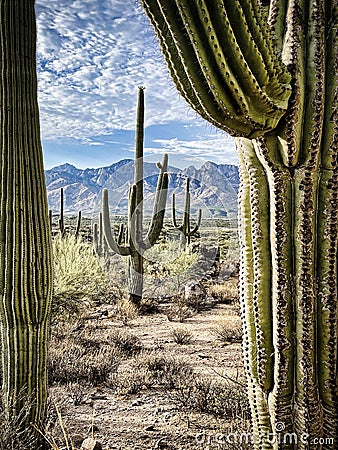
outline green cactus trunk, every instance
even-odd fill
[[[11,417],[18,413],[28,400],[29,408],[26,425],[31,424],[39,425],[43,417],[47,396],[47,375],[46,368],[48,333],[52,282],[51,265],[51,243],[39,124],[39,115],[37,99],[35,11],[33,0],[0,0],[0,65],[1,69],[0,120],[1,166],[0,170],[1,184],[1,204],[0,259],[1,263],[0,300],[0,315],[2,350],[2,375],[3,379],[2,394],[7,411]]]
[[[269,1],[243,0],[212,1],[208,0],[143,0],[143,4],[155,28],[173,78],[179,90],[195,110],[212,123],[237,137],[241,179],[240,196],[240,234],[241,258],[240,291],[244,333],[243,346],[256,449],[292,449],[333,448],[338,443],[338,404],[337,389],[338,337],[338,293],[337,284],[338,212],[337,21],[337,3],[330,0],[273,0]],[[320,439],[327,444],[318,445]]]

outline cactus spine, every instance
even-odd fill
[[[194,109],[213,124],[237,137],[241,177],[240,200],[241,272],[240,288],[244,333],[243,347],[256,449],[313,449],[311,442],[327,436],[338,442],[337,354],[338,350],[337,253],[338,240],[337,61],[337,3],[332,0],[272,0],[268,1],[250,0],[141,0],[155,29],[172,76],[179,90]],[[277,433],[279,425],[283,427],[284,436],[296,435],[299,442],[271,442],[271,433]],[[299,437],[310,435],[303,443]]]
[[[200,227],[202,215],[202,211],[203,210],[199,209],[198,216],[195,226],[191,229],[190,218],[190,205],[191,201],[190,186],[190,181],[187,177],[186,182],[185,196],[184,203],[184,208],[183,217],[181,225],[178,225],[176,218],[175,195],[173,192],[172,197],[172,218],[174,227],[180,231],[180,243],[182,248],[185,248],[190,245],[190,240],[191,236],[195,235]]]
[[[139,305],[142,297],[143,288],[144,258],[144,252],[155,244],[160,234],[163,224],[167,194],[168,184],[168,176],[167,172],[168,160],[167,155],[164,155],[162,163],[157,163],[158,168],[160,169],[152,218],[149,229],[144,237],[143,222],[143,150],[144,128],[144,88],[139,87],[138,94],[137,120],[136,131],[136,147],[134,169],[134,184],[130,187],[128,205],[128,217],[127,238],[125,243],[120,243],[114,239],[112,232],[109,214],[108,197],[108,193],[107,189],[103,189],[102,208],[102,214],[104,237],[110,249],[114,252],[123,256],[128,256],[128,266],[129,298],[134,304]]]
[[[0,102],[1,187],[0,256],[1,271],[0,286],[0,326],[2,349],[2,394],[7,413],[12,419],[29,400],[29,408],[25,425],[34,424],[38,426],[43,418],[47,395],[47,374],[46,367],[52,285],[51,241],[39,124],[39,114],[37,98],[36,55],[36,32],[34,0],[0,0],[0,83],[1,87]]]

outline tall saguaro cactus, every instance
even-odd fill
[[[131,187],[129,192],[128,209],[128,224],[127,243],[120,243],[121,239],[115,240],[112,233],[109,214],[108,197],[108,193],[107,189],[103,189],[102,208],[102,212],[103,228],[105,239],[111,250],[120,255],[129,257],[128,263],[129,267],[128,271],[129,293],[130,300],[138,306],[142,297],[143,288],[144,262],[144,252],[153,246],[158,239],[163,226],[168,186],[168,176],[167,172],[168,160],[168,156],[164,155],[162,163],[156,163],[160,171],[156,192],[153,214],[149,229],[144,237],[143,222],[143,150],[144,128],[144,88],[140,87],[138,91],[137,123],[136,126],[136,147],[134,167],[134,183]]]
[[[2,369],[2,396],[9,415],[17,415],[27,399],[30,404],[26,423],[38,424],[43,416],[47,394],[47,384],[46,363],[49,319],[52,283],[51,278],[51,245],[46,193],[40,136],[37,95],[36,58],[36,34],[34,0],[0,0],[0,136],[1,155],[0,164],[1,195],[0,246],[0,317]]]
[[[256,449],[309,449],[320,438],[334,439],[336,447],[338,442],[337,356],[338,341],[337,258],[338,234],[337,64],[337,2],[330,0],[141,0],[154,26],[172,76],[179,90],[194,109],[213,124],[237,137],[241,179],[240,198],[241,273],[240,280],[241,302],[244,327],[244,357],[253,422]]]
[[[178,225],[176,216],[175,193],[172,194],[172,218],[174,227],[180,231],[180,239],[181,247],[184,248],[188,245],[190,245],[190,240],[191,236],[195,235],[200,227],[202,215],[202,211],[203,210],[199,209],[197,220],[195,226],[191,229],[190,218],[190,208],[191,200],[190,187],[189,189],[190,181],[187,177],[186,182],[183,217],[181,225]]]

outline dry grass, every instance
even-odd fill
[[[192,376],[193,370],[189,364],[182,359],[177,358],[167,355],[160,351],[145,351],[132,360],[126,368],[118,374],[117,382],[117,386],[119,393],[126,394],[134,394],[144,389],[162,388],[167,390],[173,389],[185,382]]]
[[[39,436],[35,429],[29,427],[26,423],[30,407],[28,400],[22,410],[17,414],[10,414],[9,416],[0,399],[0,450],[17,450],[38,449],[39,447],[37,440]],[[10,410],[15,411],[15,405],[9,405]]]
[[[217,381],[199,377],[193,377],[189,383],[183,384],[177,387],[174,397],[177,403],[182,407],[186,409],[202,413],[210,414],[218,418],[226,418],[230,420],[249,418],[249,405],[247,399],[245,386],[239,383],[231,381]]]
[[[118,300],[116,304],[116,317],[120,320],[121,320],[124,325],[128,325],[131,321],[137,317],[139,313],[139,310],[137,306],[132,303],[132,302],[125,298],[121,298],[123,299]]]
[[[81,324],[54,327],[50,343],[48,367],[50,385],[58,383],[69,386],[79,384],[85,384],[96,386],[102,383],[108,383],[111,378],[117,370],[124,352],[129,355],[139,347],[139,340],[135,337],[128,337],[126,333],[121,333],[114,330],[102,330],[95,326]]]
[[[193,335],[190,331],[180,328],[182,329],[173,329],[171,335],[175,343],[179,344],[180,345],[188,345],[193,343],[194,341]]]
[[[218,340],[223,344],[227,344],[237,342],[241,342],[243,333],[241,319],[238,317],[229,316],[227,317],[220,317],[219,321],[215,325],[212,330]]]
[[[238,277],[232,277],[228,279],[228,280],[221,284],[213,284],[209,286],[208,292],[210,296],[214,297],[217,301],[222,302],[238,302],[239,297],[238,292]]]

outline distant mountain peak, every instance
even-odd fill
[[[73,165],[69,163],[65,163],[63,164],[58,166],[51,169],[49,170],[58,169],[64,171],[73,171],[74,169],[77,170],[81,170],[79,169],[78,169]]]
[[[45,171],[49,206],[54,212],[59,211],[60,193],[60,188],[64,188],[65,213],[74,214],[81,210],[83,214],[92,216],[97,214],[101,208],[102,189],[106,187],[109,191],[110,205],[124,215],[127,211],[127,197],[128,187],[132,182],[134,174],[134,164],[132,159],[123,159],[108,166],[96,168],[78,169],[74,165],[66,163]],[[192,165],[182,170],[170,166],[169,188],[170,192],[184,189],[186,176],[191,179],[191,190],[192,202],[202,204],[211,211],[227,212],[231,216],[237,215],[238,167],[231,165],[218,164],[208,161],[202,165],[198,170]],[[144,168],[146,195],[154,195],[156,188],[158,173],[155,163],[145,163]],[[170,209],[170,195],[168,201],[168,212]]]

